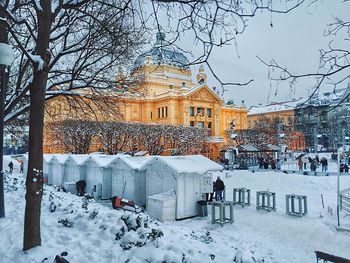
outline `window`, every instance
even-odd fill
[[[165,117],[168,117],[168,107],[166,105],[165,110]]]
[[[190,121],[190,126],[193,127],[194,127],[194,121]]]
[[[162,116],[161,114],[162,118],[164,118],[164,107],[161,108],[162,112]]]
[[[200,127],[202,127],[203,129],[204,125],[204,122],[200,121],[198,123],[197,121],[197,126]]]
[[[152,119],[153,118],[152,114],[152,110],[150,113],[150,118]]]
[[[160,118],[160,108],[158,108],[158,118]]]
[[[210,119],[212,116],[212,109],[211,108],[207,108],[206,111],[207,111],[207,115]]]
[[[192,116],[193,118],[194,114],[194,107],[190,107],[190,116]]]
[[[212,123],[210,122],[208,122],[208,129],[211,129],[212,127]]]
[[[197,116],[203,116],[204,114],[204,108],[199,108],[201,107],[197,108]]]

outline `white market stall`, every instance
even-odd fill
[[[108,165],[112,168],[112,196],[118,196],[129,200],[133,200],[137,205],[142,206],[146,205],[146,174],[145,170],[142,171],[139,169],[153,157],[144,156],[134,157],[126,155],[120,155]]]
[[[155,157],[149,162],[142,166],[140,170],[146,170],[146,194],[147,198],[154,195],[170,191],[170,190],[175,189],[176,197],[176,219],[181,219],[198,215],[197,206],[197,201],[201,199],[202,195],[202,182],[203,178],[207,178],[209,174],[223,170],[222,166],[201,155],[190,155],[188,156],[163,156]]]
[[[65,167],[65,161],[67,160],[68,156],[67,154],[54,154],[48,164],[48,184],[53,185],[62,186],[63,182],[63,178]]]
[[[72,154],[70,155],[69,155],[65,163],[64,183],[65,182],[72,182],[76,183],[77,181],[84,180],[85,178],[86,170],[86,166],[85,162],[89,157],[89,155],[85,154]]]
[[[82,164],[86,166],[86,172],[84,180],[86,181],[86,192],[94,195],[98,199],[107,199],[112,197],[112,168],[108,166],[111,162],[117,158],[117,155],[92,155]]]
[[[79,180],[84,180],[86,176],[86,165],[83,163],[89,158],[89,154],[72,154],[71,155],[70,154],[65,162],[65,166],[63,178],[63,185],[66,190],[67,191],[72,193],[75,194],[77,193],[76,188],[76,182],[81,181]]]
[[[43,157],[43,173],[44,183],[48,183],[49,175],[49,165],[51,160],[54,155],[52,154],[44,154]],[[24,162],[24,174],[26,174],[25,171],[27,168],[27,167]],[[28,161],[27,164],[28,166]]]

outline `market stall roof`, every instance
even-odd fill
[[[259,152],[259,149],[254,146],[255,145],[249,144],[241,144],[243,145],[239,145],[238,147],[241,152],[243,151],[248,152]]]
[[[269,151],[275,151],[277,152],[281,150],[281,148],[279,146],[271,144],[268,144],[264,146],[263,149]]]
[[[184,156],[156,156],[150,161],[142,165],[141,170],[146,169],[154,164],[155,162],[160,161],[171,169],[178,173],[191,173],[202,174],[206,173],[210,171],[222,171],[223,167],[215,162],[203,156],[199,155],[188,155]]]

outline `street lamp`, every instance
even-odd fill
[[[318,153],[318,149],[319,141],[322,137],[322,134],[317,134],[316,139],[316,149],[315,147],[316,156]]]
[[[235,119],[233,119],[230,124],[230,128],[229,132],[230,138],[230,149],[231,155],[229,167],[230,170],[233,170],[234,166],[234,159],[233,144],[233,140],[236,140],[237,136],[238,135],[234,133],[235,123]]]
[[[281,140],[280,144],[281,158],[282,158],[282,146],[284,142],[284,139],[286,135],[285,133],[281,133],[279,136],[279,137]],[[283,159],[285,159],[285,155],[284,158]]]

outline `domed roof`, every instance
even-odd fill
[[[171,46],[169,42],[165,40],[165,34],[160,32],[156,33],[156,42],[152,49],[139,56],[136,60],[134,64],[134,68],[139,68],[146,64],[153,64],[157,65],[164,64],[173,66],[178,67],[188,67],[189,62],[185,55],[181,52],[176,50],[175,48]]]

